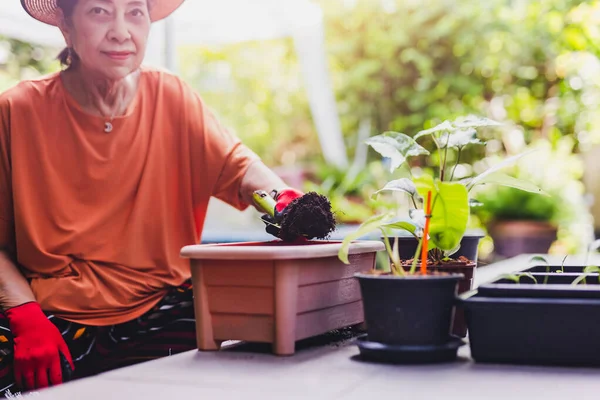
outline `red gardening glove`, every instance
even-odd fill
[[[68,362],[72,371],[74,367],[70,352],[61,334],[55,325],[51,323],[41,309],[37,302],[29,302],[9,309],[4,312],[9,322],[9,327],[13,335],[14,343],[14,373],[16,383],[26,390],[37,389],[59,384],[63,382],[60,352]]]
[[[279,237],[279,228],[271,224],[274,223],[280,225],[284,215],[285,215],[287,206],[294,200],[304,195],[304,193],[294,188],[286,188],[278,191],[274,190],[271,194],[276,202],[274,213],[274,218],[273,218],[266,214],[261,217],[266,223],[266,231],[270,234]]]
[[[285,209],[291,202],[297,198],[301,197],[305,194],[297,189],[291,188],[287,188],[274,193],[274,198],[276,201],[275,212],[276,216],[278,214],[283,215]]]

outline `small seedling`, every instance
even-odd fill
[[[600,267],[592,265],[587,265],[583,270],[581,275],[576,278],[571,284],[573,285],[586,284],[586,278],[592,274],[598,274],[598,281],[600,284]],[[550,271],[550,266],[546,258],[542,256],[535,256],[530,258],[529,262],[541,262],[546,264],[546,274],[555,273],[564,273],[564,268],[566,260],[568,256],[564,257],[561,263],[560,269],[554,271]],[[513,280],[518,283],[520,277],[529,275],[525,273],[523,274],[508,274],[501,277]],[[590,250],[594,250],[600,247],[600,240],[597,240],[588,247]],[[549,277],[547,274],[544,278],[543,284],[546,284]],[[537,280],[532,276],[529,276],[536,284]],[[586,256],[586,263],[588,259]]]
[[[530,278],[536,285],[538,283],[536,278],[530,273],[519,273],[517,274],[504,274],[499,277],[502,279],[508,279],[515,282],[515,283],[519,284],[522,277],[526,277]]]
[[[578,277],[572,282],[572,285],[576,285],[580,283],[586,284],[586,280],[587,276],[590,276],[587,274],[597,274],[598,278],[598,282],[600,283],[600,267],[596,266],[591,266],[591,265],[585,267],[582,274]]]

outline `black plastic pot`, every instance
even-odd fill
[[[472,287],[474,274],[478,259],[478,248],[480,240],[484,235],[478,231],[472,231],[464,234],[459,251],[451,257],[456,258],[463,256],[475,263],[469,266],[448,268],[444,267],[432,267],[433,271],[453,273],[460,273],[464,275],[459,284],[457,293],[460,294],[469,291]],[[411,235],[398,235],[399,244],[398,249],[400,259],[407,260],[414,257],[418,244],[417,240]],[[454,316],[453,323],[452,334],[458,337],[466,337],[467,332],[467,328],[462,310],[456,310]],[[390,236],[390,245],[393,245],[395,238]]]
[[[499,279],[479,287],[477,291],[471,291],[460,296],[460,300],[466,316],[472,358],[478,362],[581,366],[600,366],[600,318],[594,317],[600,314],[600,287],[597,274],[588,274],[587,284],[575,286],[571,284],[579,274],[554,274],[534,274],[539,283],[524,283],[528,280],[524,276],[519,284],[507,279]],[[542,283],[547,275],[547,284]]]
[[[451,338],[450,332],[453,309],[456,301],[457,283],[463,276],[459,274],[422,276],[418,275],[402,277],[390,276],[377,276],[366,274],[356,274],[361,290],[369,341],[391,345],[406,345],[410,346],[429,345],[441,345],[448,342]]]

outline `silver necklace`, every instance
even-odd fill
[[[126,96],[122,96],[119,103],[117,108],[116,108],[111,116],[108,120],[104,122],[104,131],[105,133],[109,133],[113,131],[114,127],[113,125],[113,121],[118,111],[120,110],[124,103],[125,99]],[[92,103],[101,116],[106,118],[98,106],[92,102]]]
[[[113,113],[109,119],[109,120],[104,122],[104,131],[105,133],[109,133],[113,131],[113,121],[118,111],[121,107],[123,103],[123,99],[122,97],[120,102],[118,106]],[[100,113],[102,116],[102,113],[98,107],[96,107]]]
[[[110,121],[105,122],[104,127],[104,131],[105,133],[109,133],[112,132],[113,128],[112,122],[113,118],[111,118]]]

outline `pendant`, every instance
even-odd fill
[[[113,125],[109,122],[105,122],[105,127],[104,132],[108,133],[112,132],[113,128]]]

